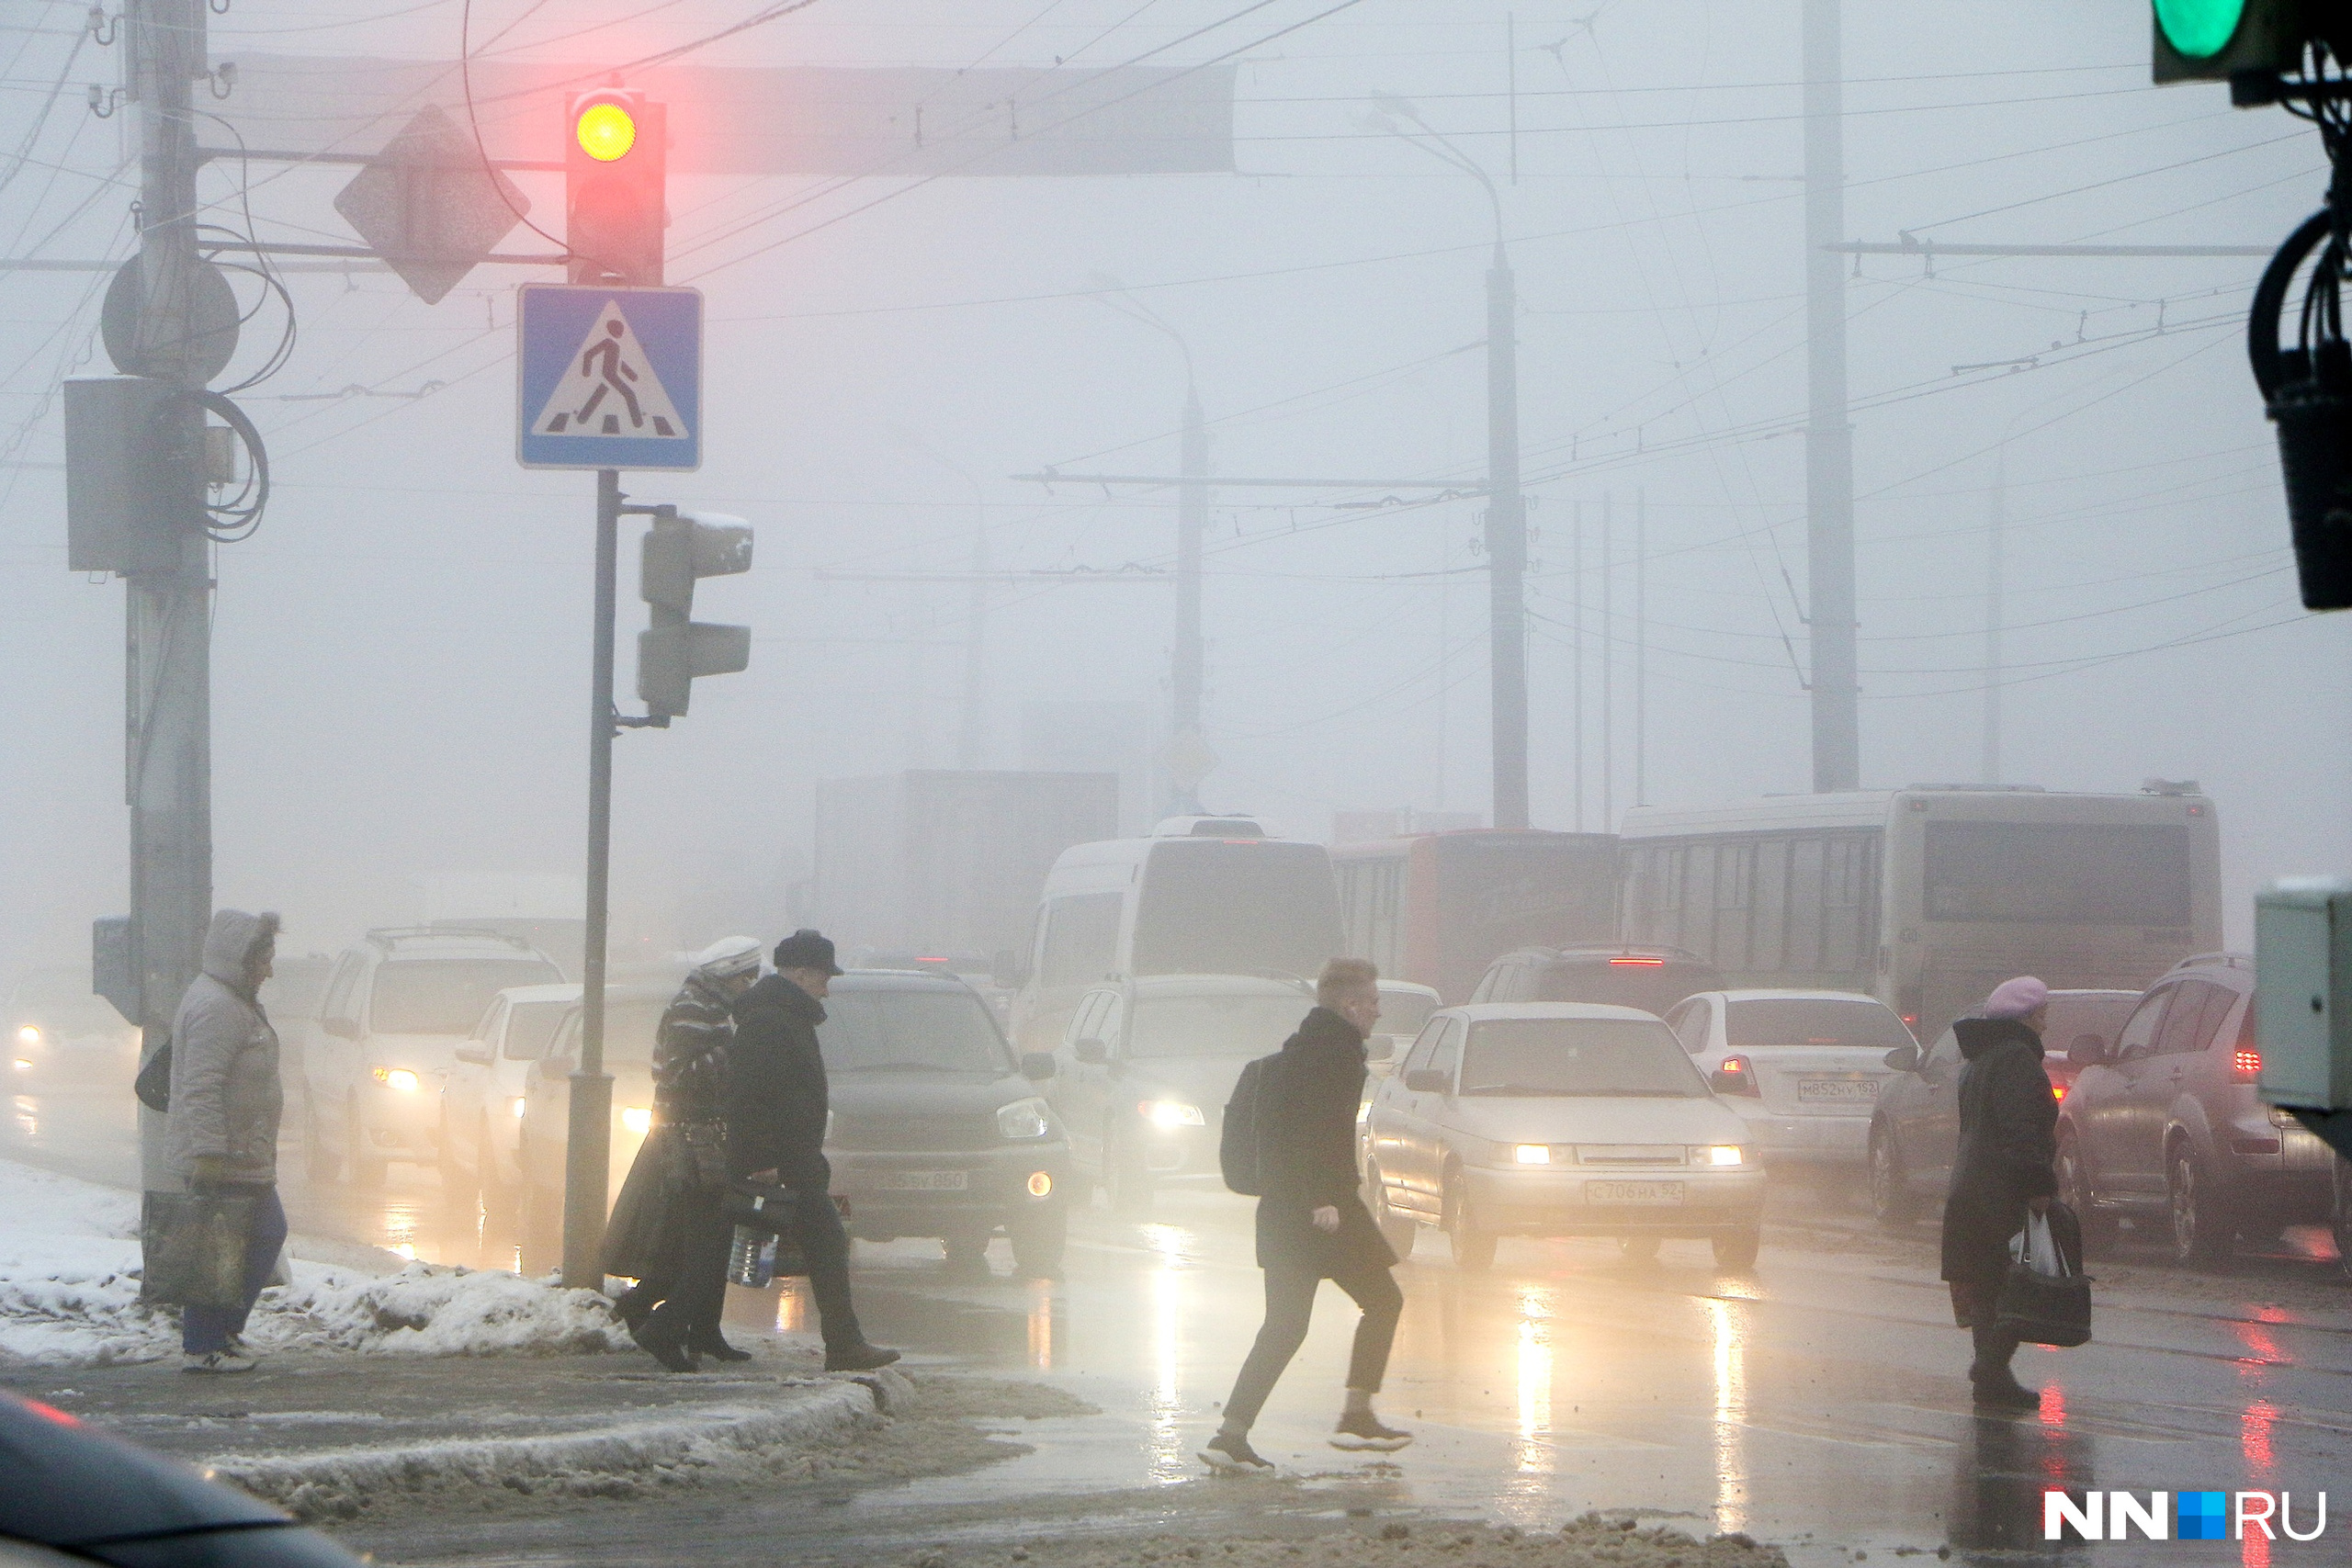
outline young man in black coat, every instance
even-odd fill
[[[1975,1018],[1962,1019],[1953,1025],[1964,1064],[1958,1085],[1959,1138],[1943,1220],[1940,1273],[1949,1285],[1957,1323],[1972,1330],[1975,1356],[1969,1372],[1978,1404],[2020,1409],[2039,1406],[2040,1393],[2018,1383],[2009,1367],[2019,1340],[1997,1325],[1997,1300],[2011,1261],[2007,1244],[2024,1226],[2029,1213],[2046,1213],[2054,1192],[2056,1103],[2042,1062],[2044,1051],[2040,1031],[2046,1015],[2048,987],[2037,978],[2020,976],[1997,987]]]
[[[1261,1196],[1256,1217],[1257,1259],[1264,1273],[1267,1314],[1225,1408],[1223,1424],[1199,1455],[1212,1469],[1260,1472],[1274,1468],[1249,1445],[1249,1432],[1278,1378],[1303,1342],[1319,1282],[1329,1278],[1352,1297],[1363,1313],[1354,1337],[1343,1412],[1330,1442],[1340,1449],[1392,1451],[1412,1441],[1409,1434],[1381,1424],[1371,1402],[1380,1389],[1404,1299],[1389,1270],[1398,1261],[1360,1199],[1354,1129],[1365,1076],[1364,1039],[1380,1014],[1376,968],[1362,959],[1336,958],[1326,964],[1317,985],[1317,1002],[1261,1077],[1256,1118]]]
[[[734,1002],[736,1031],[729,1059],[728,1129],[729,1173],[756,1183],[788,1187],[797,1194],[791,1219],[820,1314],[828,1371],[868,1371],[895,1362],[900,1352],[867,1344],[854,1310],[848,1270],[849,1242],[830,1193],[831,1168],[822,1150],[829,1108],[829,1087],[816,1031],[826,1016],[822,1004],[831,978],[839,975],[833,942],[806,928],[779,942],[774,953],[775,971]]]

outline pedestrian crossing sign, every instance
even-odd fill
[[[529,285],[519,290],[517,457],[526,468],[693,470],[701,462],[702,295],[693,288]]]

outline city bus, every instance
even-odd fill
[[[2220,949],[2223,939],[2215,806],[2193,785],[2155,782],[2137,795],[1940,785],[1782,797],[1714,807],[1637,807],[1625,814],[1620,853],[1622,916],[1626,942],[1678,945],[1710,960],[1734,987],[1829,988],[1871,994],[1894,1006],[1922,1040],[1931,1040],[2007,976],[2033,973],[2058,989],[2143,988],[2186,955]]]
[[[1617,939],[1617,840],[1613,835],[1527,830],[1468,829],[1334,846],[1330,852],[1348,953],[1372,959],[1385,976],[1433,987],[1450,1006],[1465,1002],[1490,962],[1505,953],[1529,946],[1564,947],[1613,942]]]
[[[1325,962],[1343,950],[1330,859],[1323,845],[1272,839],[1252,818],[1179,817],[1161,823],[1149,837],[1080,844],[1062,852],[1047,874],[1035,927],[1030,962],[1013,1009],[1014,1032],[1023,1051],[1053,1051],[1081,998],[1104,979],[1185,974],[1296,976],[1310,983]]]

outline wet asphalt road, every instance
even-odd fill
[[[1246,1201],[1203,1189],[1167,1193],[1148,1224],[1081,1214],[1060,1283],[1014,1282],[1001,1241],[988,1281],[949,1279],[932,1243],[859,1247],[857,1292],[870,1334],[921,1360],[1036,1377],[1081,1395],[1102,1414],[1017,1425],[1033,1454],[978,1472],[763,1506],[594,1504],[562,1517],[369,1528],[363,1542],[395,1562],[693,1562],[758,1540],[784,1560],[861,1562],[957,1535],[1023,1537],[1104,1525],[1189,1531],[1361,1509],[1422,1508],[1538,1527],[1590,1508],[1643,1510],[1696,1531],[1745,1530],[1818,1563],[1948,1545],[1968,1560],[2040,1558],[2042,1489],[2290,1491],[2300,1511],[2333,1481],[2352,1491],[2352,1287],[2321,1261],[2257,1258],[2214,1274],[2180,1274],[2128,1253],[2101,1266],[2096,1343],[2075,1351],[2022,1351],[2019,1374],[2047,1389],[2041,1410],[2018,1418],[1977,1418],[1961,1375],[1967,1349],[1934,1275],[1933,1228],[1885,1238],[1853,1206],[1858,1180],[1778,1183],[1765,1254],[1752,1273],[1718,1273],[1703,1244],[1668,1242],[1655,1264],[1626,1261],[1611,1242],[1505,1243],[1490,1275],[1455,1272],[1444,1239],[1426,1232],[1402,1277],[1408,1301],[1383,1411],[1420,1436],[1390,1469],[1327,1448],[1353,1314],[1327,1290],[1311,1337],[1260,1425],[1259,1446],[1306,1479],[1292,1483],[1203,1483],[1193,1458],[1258,1321]],[[398,1166],[380,1193],[286,1189],[297,1231],[401,1248],[428,1259],[513,1268],[521,1244],[452,1217],[433,1172]],[[135,1180],[130,1122],[118,1097],[20,1094],[0,1133],[0,1154],[107,1181]],[[2100,1562],[2335,1562],[2343,1548],[2256,1540],[2094,1548]],[[804,1297],[736,1292],[736,1320],[811,1327]]]

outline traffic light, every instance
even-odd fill
[[[2307,40],[2320,38],[2334,42],[2346,34],[2344,0],[2154,0],[2153,79],[2158,84],[2196,80],[2239,82],[2233,96],[2246,104],[2274,101],[2267,85],[2280,74],[2295,73]]]
[[[569,270],[571,282],[655,286],[662,284],[666,160],[666,109],[639,92],[614,86],[572,95],[568,103],[566,153]]]
[[[749,571],[752,563],[753,530],[740,519],[680,512],[673,505],[655,507],[652,524],[644,539],[641,561],[641,595],[650,607],[650,626],[639,635],[638,693],[653,717],[663,720],[687,714],[693,679],[739,671],[748,668],[751,635],[749,626],[697,623],[691,619],[695,582],[701,578]]]

